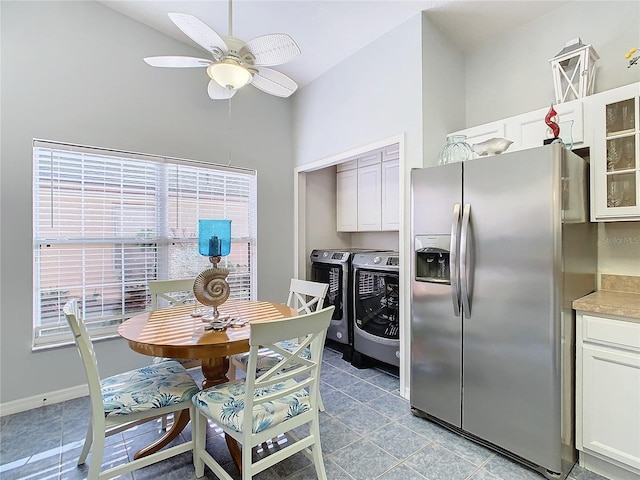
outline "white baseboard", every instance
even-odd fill
[[[606,460],[590,453],[579,451],[579,465],[586,469],[613,480],[638,480],[640,477],[640,471],[629,465],[622,467],[615,464],[615,460],[610,459]]]
[[[87,384],[55,391],[44,394],[37,395],[0,404],[0,417],[25,411],[41,407],[46,405],[58,403],[88,395],[89,394]]]

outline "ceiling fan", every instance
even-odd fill
[[[282,73],[267,67],[286,63],[300,54],[300,49],[293,39],[288,35],[280,33],[263,35],[246,42],[234,37],[232,31],[232,6],[229,0],[229,34],[225,37],[220,36],[206,24],[192,15],[179,13],[168,13],[169,17],[178,28],[196,43],[206,49],[212,56],[212,60],[185,56],[159,56],[143,58],[146,63],[155,67],[184,68],[205,67],[209,77],[208,92],[210,99],[228,99],[234,96],[238,89],[249,83],[269,94],[281,97],[288,97],[295,92],[298,86],[291,78]]]

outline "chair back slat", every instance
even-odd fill
[[[77,299],[72,299],[65,304],[63,308],[63,312],[73,333],[75,342],[80,355],[87,378],[89,391],[92,407],[92,414],[95,420],[102,418],[104,420],[104,408],[102,402],[102,394],[97,360],[93,344],[85,324],[80,313]]]
[[[180,305],[184,305],[188,302],[194,299],[193,288],[195,278],[186,278],[184,279],[162,280],[153,280],[148,282],[148,286],[151,297],[151,306],[153,310],[160,308],[159,300],[163,299],[167,302],[169,306]]]
[[[287,301],[287,305],[297,309],[298,313],[303,313],[307,314],[322,308],[329,286],[328,284],[298,279],[291,279],[289,295]]]
[[[278,353],[282,359],[270,369],[259,376],[248,375],[246,380],[245,411],[252,412],[254,404],[261,404],[299,391],[303,388],[308,388],[312,410],[317,408],[319,373],[326,334],[335,306],[330,307],[300,316],[252,323],[250,327],[250,350],[247,371],[251,372],[256,370],[261,348],[266,347]],[[268,387],[281,382],[294,377],[297,382],[290,386],[279,389],[275,392],[254,397],[254,390]],[[293,337],[301,339],[299,345],[291,351],[279,347],[277,343]],[[243,431],[251,431],[252,415],[246,415],[243,420]],[[302,354],[307,347],[311,350],[311,359],[305,358]]]
[[[250,323],[250,330],[249,341],[250,347],[257,347],[261,345],[274,344],[280,341],[284,341],[292,336],[304,338],[312,334],[322,332],[325,321],[326,314],[331,308],[332,312],[336,307],[331,306],[324,309],[308,314],[272,320],[262,320]]]
[[[275,365],[268,370],[262,373],[256,380],[256,387],[266,387],[272,379],[272,384],[291,378],[308,374],[315,366],[313,359],[307,359],[303,354],[305,349],[310,348],[311,344],[315,341],[319,333],[307,335],[295,350],[290,351],[281,348],[276,344],[270,345],[274,352],[279,353],[281,360]]]

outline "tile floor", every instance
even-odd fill
[[[468,441],[430,422],[413,416],[406,401],[399,396],[399,379],[376,368],[358,370],[343,360],[342,355],[326,347],[322,375],[321,391],[326,410],[321,416],[321,438],[328,480],[543,480],[542,476],[492,451]],[[85,397],[0,418],[0,476],[3,480],[24,479],[86,479],[87,466],[77,467],[76,463],[86,431],[89,403]],[[114,464],[127,455],[131,455],[158,435],[158,425],[148,424],[109,438],[104,463]],[[157,479],[170,480],[195,480],[191,452],[182,455],[136,471],[123,477],[129,480]],[[257,475],[258,480],[304,480],[317,478],[309,460],[300,453]],[[212,427],[208,436],[208,449],[225,467],[234,478],[240,478],[219,431]],[[605,479],[576,465],[569,476],[570,480],[601,480]],[[283,437],[255,455],[263,456],[287,439]],[[218,478],[205,467],[205,478],[212,480]],[[188,427],[182,435],[191,435]],[[124,440],[122,447],[116,440]]]

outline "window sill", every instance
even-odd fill
[[[44,343],[36,345],[32,345],[31,350],[33,352],[38,352],[56,349],[60,348],[64,348],[75,345],[75,342],[72,338],[67,340],[60,340],[55,342],[49,343]],[[122,337],[116,333],[109,333],[111,334],[106,334],[95,337],[92,337],[92,342],[95,343],[110,340],[117,339],[121,339]]]

